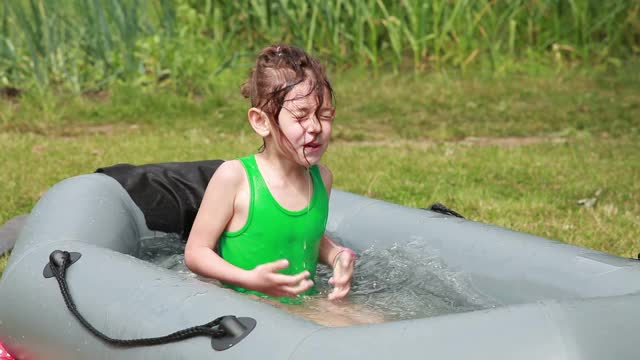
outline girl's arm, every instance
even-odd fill
[[[233,214],[235,197],[240,188],[241,181],[243,180],[242,175],[236,168],[242,164],[235,164],[232,160],[224,163],[219,167],[210,180],[205,192],[185,247],[185,264],[193,272],[203,276],[217,279],[224,282],[238,286],[245,287],[249,278],[247,271],[230,264],[214,252],[217,241],[229,222]]]
[[[326,234],[321,238],[319,253],[319,260],[320,262],[334,268],[336,257],[346,251],[353,253],[353,250],[343,247],[337,243]],[[319,168],[328,196],[330,197],[331,193],[333,177],[332,173],[329,168],[322,164],[318,164]]]
[[[333,291],[328,296],[329,300],[338,300],[343,298],[350,292],[353,274],[357,257],[354,251],[348,248],[339,245],[327,235],[325,234],[321,240],[320,246],[319,261],[332,267],[333,274],[328,283],[334,287]]]
[[[350,290],[355,263],[356,255],[354,251],[338,244],[326,234],[321,238],[318,261],[332,267],[333,271],[333,276],[329,279],[329,283],[334,286],[334,290],[329,295],[329,300],[335,300],[343,298],[347,295]],[[329,196],[331,192],[333,176],[330,170],[325,165],[319,164],[320,172]]]
[[[344,247],[335,242],[333,239],[326,234],[324,234],[322,239],[320,243],[319,256],[318,260],[322,263],[329,266],[333,268],[338,257],[338,256],[342,256],[342,252],[353,252],[352,250]]]
[[[313,283],[307,279],[310,273],[306,272],[295,275],[284,275],[277,272],[288,267],[288,261],[282,260],[260,265],[251,270],[245,270],[231,264],[223,259],[213,250],[219,238],[234,214],[235,198],[244,180],[244,169],[239,161],[229,161],[222,164],[214,174],[209,182],[185,247],[185,264],[193,272],[206,277],[214,278],[226,283],[257,291],[274,296],[295,296],[311,287]]]
[[[333,260],[338,253],[341,249],[343,248],[327,235],[325,234],[321,240],[320,244],[319,255],[318,260],[322,263],[333,267]],[[322,164],[319,164],[318,167],[328,195],[330,197],[331,192],[332,188],[333,177],[332,173],[329,168]]]

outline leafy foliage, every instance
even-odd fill
[[[565,67],[580,63],[617,66],[640,52],[640,3],[632,0],[605,1],[593,0],[496,0],[489,1],[409,0],[394,1],[382,0],[250,0],[234,1],[212,0],[77,0],[62,2],[30,0],[3,0],[0,6],[0,86],[45,89],[53,87],[78,93],[102,89],[115,82],[125,82],[145,86],[157,84],[192,93],[212,91],[212,80],[230,66],[247,66],[251,54],[263,46],[276,42],[292,43],[305,48],[337,67],[347,68],[356,66],[397,71],[409,68],[418,72],[451,67],[464,71],[479,68],[499,73],[520,70],[522,61]]]

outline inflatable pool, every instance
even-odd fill
[[[356,359],[423,358],[446,359],[638,359],[637,342],[640,331],[640,262],[505,229],[420,209],[406,207],[337,190],[332,193],[327,231],[360,253],[372,247],[383,249],[415,242],[436,253],[444,267],[465,275],[467,286],[498,301],[501,306],[474,311],[367,325],[328,328],[226,289],[158,267],[136,257],[142,240],[158,237],[158,230],[150,230],[142,210],[118,181],[104,174],[89,174],[70,178],[52,187],[32,210],[15,246],[0,282],[0,341],[18,359]],[[68,251],[75,262],[66,270],[66,280],[76,308],[94,328],[113,338],[126,339],[156,337],[221,318],[242,319],[221,330],[230,336],[239,325],[240,340],[217,351],[210,336],[197,336],[163,345],[127,347],[106,343],[87,330],[69,311],[55,277],[51,279],[50,255],[57,250]]]

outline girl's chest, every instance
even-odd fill
[[[248,184],[245,184],[236,194],[234,205],[235,214],[244,214],[248,213],[249,208],[252,195],[254,195],[254,201],[267,201],[271,200],[276,202],[281,207],[290,211],[298,211],[306,209],[310,204],[313,193],[313,183],[309,184],[304,184],[297,186],[286,184],[264,184],[262,188],[255,188],[256,194],[251,193],[252,190]]]

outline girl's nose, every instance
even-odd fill
[[[322,127],[320,122],[316,114],[312,114],[309,118],[309,123],[307,127],[307,132],[314,133],[318,133],[322,131]]]

